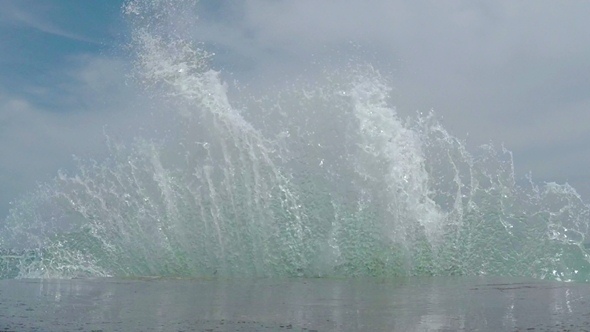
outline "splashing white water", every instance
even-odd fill
[[[241,95],[244,111],[239,111],[228,96],[228,87],[207,64],[211,55],[181,34],[190,21],[186,13],[194,9],[193,1],[129,1],[123,8],[131,23],[136,76],[153,97],[168,105],[160,111],[171,119],[166,138],[144,137],[131,144],[108,142],[112,156],[103,162],[81,161],[76,175],[63,174],[19,202],[10,213],[0,234],[0,274],[4,277],[48,277],[154,275],[199,276],[230,276],[421,275],[478,274],[519,275],[566,280],[587,280],[590,270],[588,254],[584,245],[588,231],[589,209],[571,187],[554,184],[519,186],[515,179],[511,152],[488,145],[472,155],[461,141],[449,134],[432,114],[402,121],[389,103],[389,86],[380,74],[368,65],[352,66],[313,88],[287,90],[276,96],[253,98]]]

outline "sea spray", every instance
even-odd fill
[[[369,64],[352,65],[311,86],[289,88],[272,95],[239,95],[232,100],[227,90],[232,89],[208,63],[213,56],[189,38],[194,1],[128,1],[123,9],[131,24],[131,49],[135,52],[134,75],[161,108],[163,136],[157,133],[136,138],[134,142],[119,142],[106,138],[111,156],[102,161],[80,160],[76,173],[61,174],[14,204],[0,232],[0,275],[5,278],[107,276],[260,277],[314,276],[502,275],[586,281],[590,273],[588,253],[584,246],[588,232],[589,208],[569,185],[541,184],[516,179],[511,151],[488,144],[471,153],[460,140],[448,133],[432,113],[403,120],[391,105],[387,80]]]

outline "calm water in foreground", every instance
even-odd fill
[[[122,279],[113,278],[61,280],[0,280],[0,331],[549,331],[579,331],[590,330],[590,284],[548,282],[526,279],[448,277],[444,278],[401,279],[294,279],[282,280],[270,279],[252,280]]]

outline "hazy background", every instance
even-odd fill
[[[531,171],[537,181],[569,182],[586,198],[590,196],[590,22],[587,18],[590,8],[589,1],[511,1],[277,0],[252,0],[236,1],[202,0],[196,24],[182,27],[216,54],[213,65],[228,80],[236,79],[253,89],[262,91],[298,79],[314,79],[324,67],[335,68],[357,62],[368,62],[379,68],[392,85],[393,103],[402,116],[433,109],[449,131],[473,147],[493,141],[513,151],[518,176]],[[104,133],[125,140],[142,133],[142,127],[149,127],[149,115],[154,106],[139,90],[129,76],[131,69],[129,50],[124,47],[128,38],[127,27],[120,12],[122,1],[89,1],[67,0],[44,2],[29,0],[4,0],[0,13],[0,220],[6,214],[10,202],[42,182],[54,177],[59,169],[74,170],[72,155],[101,159],[106,154]]]

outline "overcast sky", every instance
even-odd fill
[[[294,75],[314,77],[324,67],[335,67],[355,61],[371,63],[381,70],[393,86],[393,103],[402,116],[433,109],[451,133],[475,146],[492,141],[513,150],[517,172],[520,176],[530,171],[538,181],[570,182],[586,198],[590,197],[590,88],[590,1],[406,1],[384,0],[255,0],[234,1],[202,0],[195,25],[181,27],[217,54],[212,65],[224,75],[261,88],[284,83]],[[47,2],[28,0],[4,0],[0,13],[0,211],[0,217],[5,215],[10,201],[56,175],[59,168],[72,169],[72,154],[99,158],[105,153],[103,133],[132,133],[147,106],[128,77],[131,67],[124,44],[129,36],[119,1],[98,1],[58,0]]]

